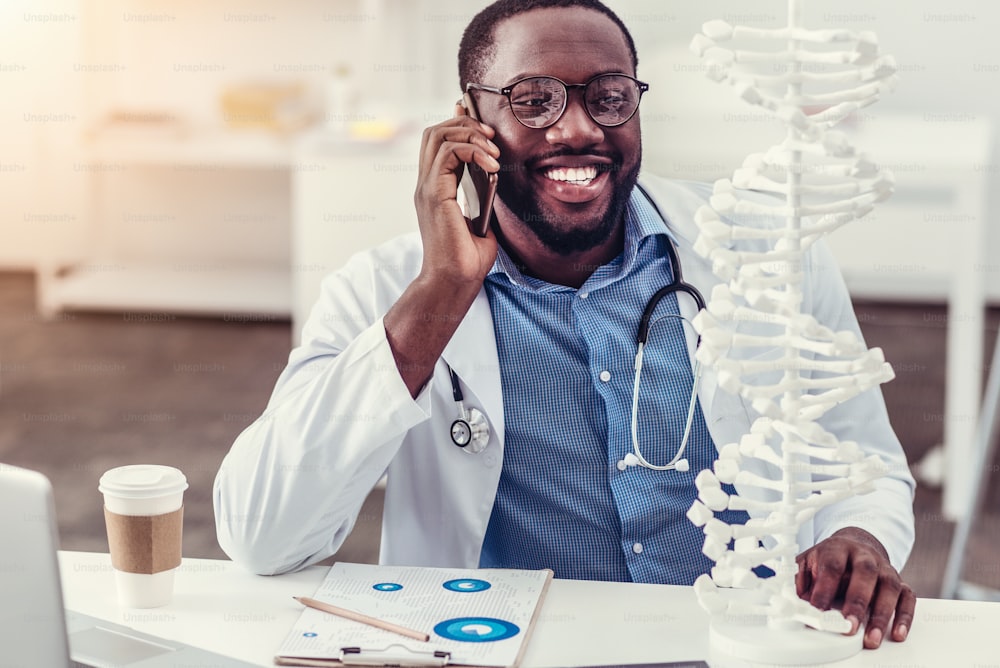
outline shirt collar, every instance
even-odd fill
[[[624,275],[631,270],[641,245],[646,238],[657,235],[665,235],[673,241],[674,236],[661,216],[641,187],[635,186],[626,205],[625,218],[625,236],[623,252],[608,264],[619,264],[621,269],[615,274]],[[495,279],[503,275],[507,276],[512,283],[535,289],[541,289],[550,284],[523,274],[513,260],[501,246],[498,250],[497,258],[487,276]],[[565,286],[550,286],[554,289],[563,289]]]

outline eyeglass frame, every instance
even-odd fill
[[[593,122],[602,127],[620,127],[632,119],[638,110],[643,94],[649,90],[650,85],[624,73],[611,72],[597,75],[583,83],[569,84],[556,77],[545,75],[540,75],[522,78],[505,87],[493,87],[469,81],[466,85],[466,92],[473,90],[478,90],[501,95],[507,98],[509,107],[514,118],[522,125],[531,129],[545,129],[554,125],[563,117],[569,104],[569,89],[580,88],[584,90],[593,82],[604,77],[615,76],[627,78],[634,82],[637,86],[639,94],[635,108],[627,118],[618,123],[612,124],[606,124],[597,120],[584,100],[583,106],[588,116]],[[514,87],[522,83],[534,79],[550,79],[558,82],[564,87],[565,95],[561,109],[549,123],[539,126],[531,126],[520,119],[514,111],[511,96]]]

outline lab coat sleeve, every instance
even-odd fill
[[[885,464],[885,475],[876,482],[874,491],[864,495],[854,496],[821,509],[814,518],[815,542],[820,542],[844,527],[856,527],[866,530],[878,539],[887,550],[892,564],[897,570],[902,569],[912,548],[914,539],[913,498],[915,483],[909,470],[904,452],[890,424],[880,387],[876,386],[827,412],[821,420],[822,426],[843,441],[851,440],[857,442],[866,455],[877,454]],[[810,256],[809,288],[813,301],[813,314],[821,322],[837,330],[848,330],[862,337],[849,295],[835,260],[823,242],[813,245]]]
[[[410,429],[429,417],[429,385],[414,401],[399,375],[382,322],[382,313],[394,302],[403,283],[386,286],[385,272],[401,266],[362,255],[324,281],[321,295],[303,331],[302,344],[293,351],[263,414],[240,434],[220,467],[214,486],[216,525],[220,546],[233,561],[258,574],[274,574],[296,570],[334,554],[351,531],[364,500],[388,467]]]

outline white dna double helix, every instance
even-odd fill
[[[865,457],[855,442],[841,442],[817,422],[829,409],[894,376],[879,349],[868,350],[852,331],[833,331],[803,311],[802,258],[821,237],[866,214],[893,191],[893,176],[853,149],[844,134],[831,128],[870,103],[896,82],[893,58],[879,55],[874,34],[838,29],[808,30],[803,25],[802,0],[789,0],[788,27],[769,29],[733,26],[723,21],[709,21],[691,43],[692,50],[706,60],[710,78],[731,85],[742,99],[774,114],[788,129],[782,143],[747,157],[731,178],[717,181],[709,204],[696,213],[700,234],[695,247],[723,281],[694,323],[702,338],[697,359],[715,369],[722,389],[742,396],[760,416],[738,442],[724,445],[712,470],[701,471],[696,480],[699,496],[687,516],[705,531],[704,553],[715,562],[710,575],[700,576],[695,585],[701,605],[713,614],[765,616],[771,629],[809,627],[843,634],[851,625],[838,611],[820,611],[795,595],[797,529],[823,507],[847,497],[868,492],[886,468],[877,456]],[[749,511],[751,518],[745,525],[729,525],[714,516],[725,509]],[[760,578],[752,570],[763,564],[775,572],[774,577]],[[726,494],[721,483],[735,484],[740,495]],[[763,359],[754,356],[766,350],[776,351]]]

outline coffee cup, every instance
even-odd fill
[[[111,560],[114,568],[119,603],[124,607],[149,608],[165,605],[172,599],[175,569],[181,564],[183,515],[183,492],[189,486],[181,470],[167,466],[143,464],[118,467],[108,471],[100,478],[99,491],[103,494],[105,516]]]

